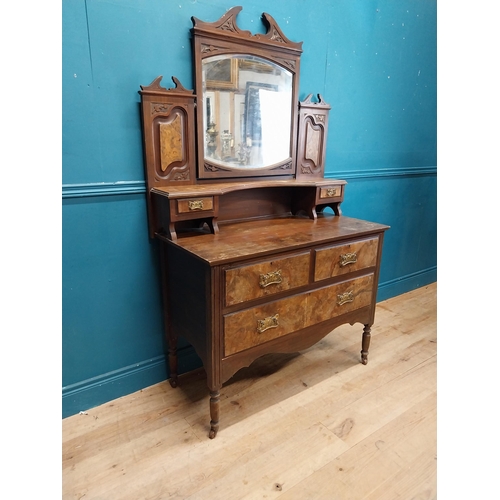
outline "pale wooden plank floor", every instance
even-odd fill
[[[164,382],[90,410],[87,415],[75,415],[62,421],[63,453],[62,463],[63,499],[136,500],[170,499],[211,500],[261,499],[396,500],[436,499],[436,288],[435,283],[378,304],[368,365],[362,365],[359,360],[362,327],[358,325],[340,327],[310,349],[299,354],[266,356],[240,372],[224,386],[221,395],[221,428],[215,440],[208,439],[208,397],[205,382],[199,373],[184,377],[181,387],[174,389]]]

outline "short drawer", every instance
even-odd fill
[[[239,267],[225,269],[225,305],[228,306],[263,297],[309,284],[310,264],[310,251],[299,254]]]
[[[350,272],[375,266],[377,261],[378,243],[378,237],[349,243],[315,250],[315,257],[314,280],[318,281],[345,274]]]
[[[230,314],[224,316],[224,345],[225,357],[299,330],[322,322],[332,318],[370,305],[372,301],[374,280],[373,273],[362,277],[300,294],[253,308]]]
[[[214,202],[213,197],[200,197],[202,198],[182,199],[177,200],[177,210],[179,214],[191,213],[196,212],[205,211],[209,211],[213,210],[214,206]]]
[[[364,276],[313,291],[308,298],[308,309],[307,326],[311,326],[334,317],[368,306],[372,303],[374,275],[372,274]]]
[[[298,295],[246,310],[224,316],[224,336],[225,356],[231,355],[301,329],[305,326],[306,318],[306,297],[303,293]]]
[[[333,185],[335,186],[330,186],[321,188],[319,198],[322,199],[329,198],[340,197],[342,193],[342,186],[338,185]]]

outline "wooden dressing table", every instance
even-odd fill
[[[299,66],[302,43],[289,42],[272,17],[263,13],[266,35],[254,35],[237,27],[236,16],[242,7],[234,7],[213,24],[193,19],[194,66],[197,95],[174,78],[175,89],[161,88],[161,76],[141,90],[150,237],[160,240],[165,323],[169,348],[170,384],[177,387],[177,339],[182,336],[194,347],[206,370],[210,399],[210,439],[216,436],[219,426],[219,402],[221,385],[260,356],[272,352],[294,352],[310,347],[343,323],[363,324],[361,360],[366,365],[374,315],[383,239],[387,226],[342,216],[340,206],[344,198],[345,180],[323,179],[329,106],[319,95],[316,103],[311,96],[298,103]]]

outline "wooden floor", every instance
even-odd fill
[[[411,500],[436,499],[436,283],[378,304],[368,363],[365,367],[359,361],[362,328],[359,324],[340,327],[307,351],[292,355],[275,355],[261,358],[224,385],[221,394],[221,426],[217,438],[209,440],[208,394],[201,374],[184,377],[176,390],[164,382],[63,420],[62,424],[63,442],[63,499],[138,500],[168,499],[231,500],[244,499]]]

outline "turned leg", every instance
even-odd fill
[[[371,336],[371,325],[364,325],[362,340],[361,360],[362,364],[366,365],[368,361],[368,353],[370,344]]]
[[[168,356],[170,376],[169,381],[171,387],[176,388],[178,385],[178,368],[177,345],[177,337],[169,334],[168,340],[169,344]]]
[[[163,316],[164,318],[164,330],[166,342],[168,346],[168,360],[170,376],[169,381],[171,386],[175,388],[178,384],[178,372],[177,349],[177,336],[173,329],[171,324],[170,301],[168,282],[168,268],[166,244],[162,242],[160,248],[160,260],[162,279]]]
[[[209,434],[209,438],[212,439],[216,437],[217,432],[219,428],[219,417],[220,395],[220,389],[215,390],[210,392],[210,418],[211,416],[210,426],[211,428]]]

